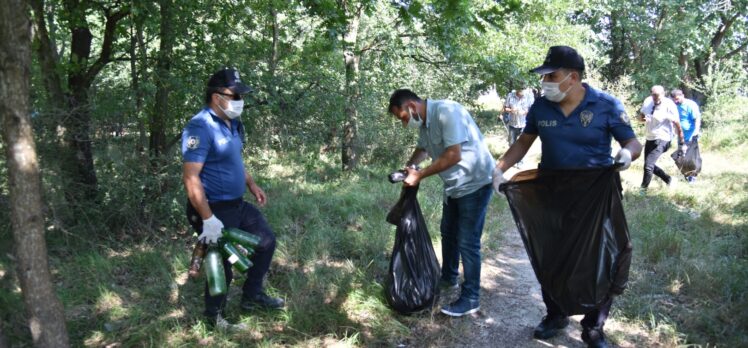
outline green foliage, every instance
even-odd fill
[[[745,1],[731,1],[732,8],[718,8],[719,2],[594,0],[581,2],[528,0],[506,1],[351,1],[347,9],[338,1],[288,1],[174,2],[173,51],[169,57],[169,112],[164,116],[167,139],[174,142],[159,159],[149,157],[147,138],[159,83],[156,60],[160,52],[160,3],[140,0],[126,3],[131,12],[118,27],[113,60],[96,77],[89,92],[92,145],[101,193],[94,202],[80,202],[74,210],[62,194],[65,185],[59,153],[61,114],[46,91],[39,60],[35,54],[32,75],[33,120],[42,170],[51,267],[76,345],[215,345],[219,346],[324,345],[327,338],[350,345],[396,345],[422,317],[401,318],[388,311],[380,294],[393,231],[382,219],[400,189],[385,182],[385,175],[405,163],[417,138],[385,111],[391,91],[408,87],[426,99],[452,99],[471,106],[478,95],[494,86],[501,96],[523,84],[537,87],[538,77],[526,71],[542,62],[549,45],[563,44],[577,48],[587,61],[587,81],[624,100],[631,116],[652,84],[683,85],[705,94],[703,149],[726,158],[748,158],[748,133],[742,88],[746,85],[745,50],[737,50],[746,37]],[[264,211],[280,238],[270,291],[288,298],[291,306],[286,312],[236,316],[257,332],[235,336],[209,333],[200,320],[202,284],[184,282],[183,276],[193,232],[185,224],[178,137],[187,121],[202,107],[205,84],[211,73],[224,66],[238,67],[247,83],[255,88],[242,117],[246,127],[248,168],[269,195],[271,203]],[[745,307],[745,223],[748,218],[744,167],[737,166],[703,174],[713,184],[700,186],[701,194],[681,190],[646,199],[633,198],[626,202],[639,256],[632,284],[633,296],[623,296],[622,316],[654,323],[650,327],[677,342],[720,342],[720,325],[727,320],[730,344],[746,338],[735,329],[748,326],[744,315],[728,320],[730,312]],[[87,1],[70,13],[60,1],[46,1],[47,21],[60,56],[57,68],[61,76],[82,66],[70,59],[68,23],[87,19],[94,35],[94,56],[101,50],[104,8]],[[11,245],[0,244],[0,304],[4,335],[28,342],[19,289],[14,277]],[[357,147],[363,167],[354,173],[339,174],[340,139],[347,106],[355,107],[359,116]],[[438,229],[441,198],[438,179],[422,186],[421,200],[433,237]],[[348,106],[343,49],[353,49],[360,58],[357,103]],[[0,238],[10,239],[6,164],[0,160]],[[356,47],[344,47],[343,35],[358,5],[362,8]],[[486,136],[496,131],[496,110],[472,113]],[[716,52],[708,50],[717,27],[739,13]],[[495,248],[500,237],[495,229],[486,233],[487,249]],[[657,296],[684,302],[684,310],[672,309]],[[505,203],[494,205],[504,219],[510,217]],[[678,64],[680,52],[687,54],[687,66]],[[704,62],[701,74],[695,72],[695,59]],[[677,294],[662,289],[681,288]],[[688,313],[704,312],[694,319]]]
[[[630,75],[636,83],[639,99],[648,94],[650,86],[658,84],[670,88],[680,87],[696,88],[701,94],[698,99],[710,100],[721,95],[735,95],[736,89],[722,89],[712,81],[716,78],[721,80],[724,74],[714,70],[713,65],[725,67],[734,66],[738,71],[744,63],[746,55],[745,36],[748,31],[748,4],[745,0],[731,1],[714,0],[708,1],[659,1],[655,3],[646,1],[594,0],[575,15],[575,22],[588,24],[598,35],[596,43],[606,54],[603,72],[606,78],[615,79],[622,75]],[[746,78],[744,70],[738,80],[745,85]]]

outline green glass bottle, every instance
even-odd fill
[[[253,265],[249,259],[243,255],[241,253],[231,242],[224,241],[221,246],[221,252],[234,267],[239,271],[243,273],[245,272]]]
[[[259,245],[260,237],[250,233],[237,228],[225,228],[222,232],[224,238],[234,243],[240,244],[245,247],[252,250]]]
[[[211,296],[215,296],[222,295],[227,293],[227,287],[223,264],[223,260],[221,254],[217,245],[213,244],[208,246],[208,250],[204,261],[205,265],[204,266],[207,278],[209,292]]]
[[[249,250],[241,245],[241,244],[236,243],[234,245],[239,252],[246,257],[249,258],[253,255],[254,251],[254,250],[249,249]]]
[[[193,279],[198,279],[200,275],[204,257],[205,257],[207,247],[205,243],[198,241],[195,245],[193,251],[188,272],[189,277]]]

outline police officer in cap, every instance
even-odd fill
[[[182,135],[183,179],[188,197],[187,216],[190,223],[199,233],[198,240],[207,243],[216,243],[223,228],[235,227],[259,236],[261,240],[250,260],[254,264],[247,272],[247,277],[242,288],[241,308],[248,311],[257,308],[282,308],[285,301],[267,295],[263,289],[263,279],[267,273],[276,247],[276,238],[262,213],[252,204],[243,200],[245,188],[254,196],[259,206],[264,206],[267,201],[266,194],[255,182],[244,166],[242,151],[245,142],[243,125],[240,118],[244,105],[243,97],[253,90],[242,82],[238,70],[225,68],[218,71],[210,77],[205,93],[205,107],[194,116],[185,127]],[[221,330],[241,330],[247,328],[242,324],[230,324],[225,318],[226,295],[210,296],[206,283],[205,294],[205,314],[210,324]],[[231,264],[224,260],[224,269],[228,286],[233,277]]]
[[[581,82],[585,67],[583,58],[573,48],[566,46],[554,46],[549,49],[544,64],[530,71],[542,75],[541,83],[544,96],[535,101],[528,113],[525,127],[519,139],[508,149],[495,168],[493,178],[494,189],[498,192],[499,185],[506,181],[502,174],[523,157],[538,136],[542,142],[540,169],[563,169],[606,167],[619,163],[618,170],[625,170],[641,154],[642,146],[636,138],[621,102],[616,98]],[[581,323],[583,327],[582,339],[590,347],[607,347],[603,327],[612,303],[611,297],[597,308],[587,313]],[[556,335],[569,324],[568,317],[546,292],[541,292],[548,313],[534,331],[534,338],[547,339]],[[611,141],[612,137],[622,146],[615,158],[611,158]]]

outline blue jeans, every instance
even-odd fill
[[[464,280],[461,290],[461,297],[470,300],[479,301],[480,287],[481,255],[480,256],[481,238],[488,204],[492,194],[492,186],[488,184],[474,192],[459,198],[448,198],[443,204],[443,214],[441,224],[442,250],[442,279],[451,284],[456,283],[458,276],[459,262],[462,257]]]

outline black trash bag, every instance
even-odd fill
[[[511,181],[500,186],[500,190],[505,193],[513,216],[540,285],[567,315],[584,314],[598,307],[610,296],[621,294],[627,285],[632,249],[622,203],[620,176],[613,167],[597,169],[561,170],[531,170],[518,173]]]
[[[702,166],[702,162],[698,145],[698,142],[693,142],[688,144],[687,150],[685,154],[679,149],[675,151],[671,154],[671,157],[683,175],[688,176],[695,176],[699,174]]]
[[[402,314],[409,314],[429,308],[434,305],[439,290],[438,283],[440,276],[440,266],[436,257],[426,225],[417,198],[418,187],[403,187],[399,201],[391,209],[387,216],[387,221],[397,226],[396,235],[388,272],[385,282],[385,296],[388,303],[393,309]]]

